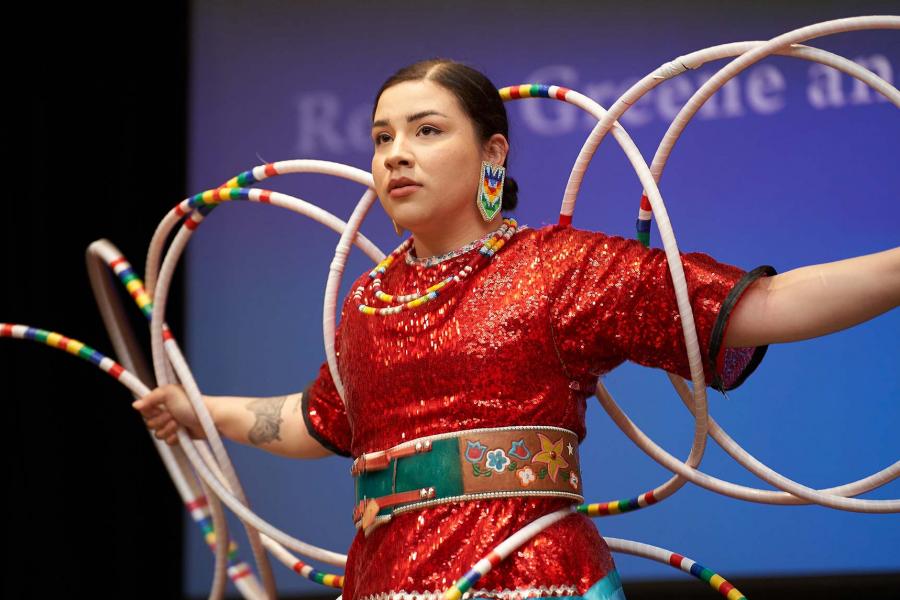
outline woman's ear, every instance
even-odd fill
[[[509,150],[509,144],[505,136],[499,133],[495,133],[485,143],[483,149],[483,159],[494,164],[503,165]]]

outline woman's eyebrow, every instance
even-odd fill
[[[447,117],[446,115],[437,111],[433,110],[426,110],[414,114],[408,115],[406,118],[407,123],[409,123],[427,116],[436,115]],[[383,126],[386,126],[390,123],[386,120],[378,120],[373,123],[372,128]]]

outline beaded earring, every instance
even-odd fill
[[[501,165],[483,161],[476,203],[482,216],[485,221],[489,221],[493,220],[500,210],[502,203],[502,198],[503,186],[505,179],[505,168]]]

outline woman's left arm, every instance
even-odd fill
[[[758,279],[746,290],[732,313],[723,343],[724,347],[744,347],[796,341],[817,337],[845,329],[873,318],[900,305],[900,247],[889,250],[833,262],[802,267],[784,273]]]

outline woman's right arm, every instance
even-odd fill
[[[301,408],[302,392],[292,394],[268,397],[201,396],[219,432],[227,438],[240,443],[260,448],[274,454],[294,458],[321,458],[332,453],[309,434],[305,421],[300,413]],[[156,438],[164,440],[171,445],[177,443],[176,430],[179,425],[185,427],[194,439],[205,437],[193,409],[182,387],[176,383],[157,388],[133,404],[134,408],[141,412],[149,428],[154,429]]]

